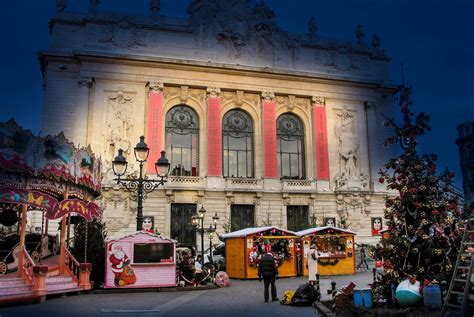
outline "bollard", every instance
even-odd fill
[[[376,282],[376,277],[377,269],[375,267],[372,269],[373,275],[373,284],[377,283]]]
[[[334,313],[336,309],[336,283],[337,282],[333,281],[331,283],[331,288],[332,300],[331,309]]]
[[[320,286],[320,274],[318,273],[316,273],[316,290],[317,294],[316,301],[320,301],[321,297]]]

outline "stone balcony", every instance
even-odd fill
[[[200,189],[204,187],[205,187],[205,179],[200,177],[190,176],[169,176],[166,184],[166,188],[171,189]]]
[[[282,180],[282,191],[287,192],[301,192],[316,191],[316,182],[315,182],[311,180]]]
[[[226,190],[254,190],[263,189],[263,183],[261,179],[239,178],[226,178],[225,180],[225,184]]]

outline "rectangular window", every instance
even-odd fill
[[[298,231],[302,230],[307,229],[309,228],[308,207],[309,206],[287,206],[287,226],[288,230],[294,231]]]
[[[171,263],[175,261],[173,256],[174,252],[174,243],[149,243],[143,244],[134,244],[134,263]]]
[[[235,231],[246,228],[253,227],[255,226],[254,205],[231,205],[231,231]]]
[[[180,245],[186,246],[190,246],[194,247],[196,244],[196,235],[195,230],[191,223],[191,217],[196,211],[196,204],[171,204],[171,238],[177,240]]]

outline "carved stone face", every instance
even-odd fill
[[[151,217],[146,217],[143,219],[142,228],[144,230],[151,230],[153,226],[153,222]]]

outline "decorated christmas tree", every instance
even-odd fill
[[[391,192],[386,199],[384,212],[389,238],[383,239],[371,250],[376,259],[383,259],[385,272],[372,287],[380,303],[390,299],[391,288],[396,286],[403,280],[409,279],[413,285],[417,280],[422,285],[444,281],[449,283],[455,263],[461,236],[458,230],[459,218],[461,214],[456,196],[452,191],[453,172],[446,170],[438,173],[436,164],[437,156],[433,154],[423,154],[418,152],[420,137],[430,131],[429,116],[423,113],[416,114],[411,111],[411,86],[401,85],[399,92],[399,105],[402,116],[402,124],[397,124],[394,119],[386,119],[385,125],[393,128],[394,134],[384,142],[386,146],[398,144],[402,150],[399,157],[390,159],[381,172],[380,183],[384,183]]]
[[[99,287],[104,282],[105,264],[105,247],[106,231],[105,224],[95,218],[92,222],[87,222],[83,217],[75,217],[74,232],[74,236],[72,240],[72,245],[71,252],[78,261],[84,263],[92,263],[92,268],[90,278],[94,283],[94,287]]]

